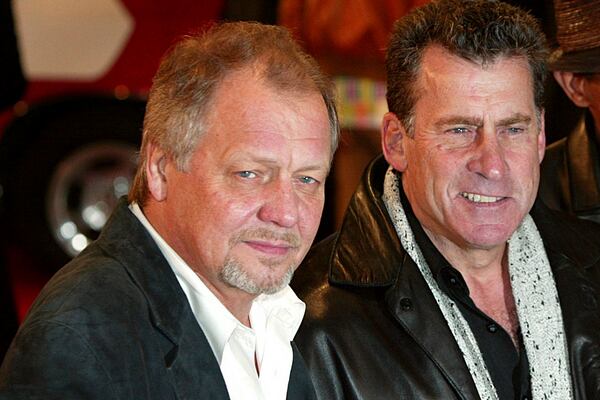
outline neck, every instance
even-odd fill
[[[231,313],[238,320],[244,325],[248,327],[251,327],[249,316],[253,301],[258,295],[250,294],[240,289],[223,284],[222,287],[217,287],[209,282],[196,272],[196,273],[209,289],[217,298]]]
[[[246,298],[242,299],[240,298],[224,299],[218,298],[228,310],[244,325],[248,327],[251,327],[249,316],[250,310],[252,305],[252,301],[255,297],[254,295],[250,298]]]
[[[434,245],[447,261],[464,276],[471,276],[475,279],[480,279],[484,280],[490,277],[497,277],[502,269],[503,258],[507,247],[505,243],[495,247],[483,249],[464,246],[460,246],[448,239],[440,235],[435,234],[423,226],[425,232]]]
[[[490,249],[464,249],[446,240],[441,240],[426,230],[426,232],[436,247],[449,263],[461,273],[469,290],[470,297],[477,307],[480,310],[502,327],[510,336],[516,348],[519,349],[518,336],[518,330],[519,324],[516,312],[516,308],[510,282],[508,267],[507,244]]]
[[[507,259],[506,255],[503,259],[499,273],[494,276],[488,276],[486,280],[481,280],[476,277],[471,276],[467,276],[465,280],[470,292],[470,296],[478,308],[502,327],[510,336],[516,349],[520,348],[519,344],[518,333],[519,324],[514,297],[512,291]]]

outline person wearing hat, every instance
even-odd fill
[[[600,132],[600,0],[555,0],[555,14],[559,47],[550,56],[549,65],[557,82],[575,105],[586,109],[580,121],[572,132],[566,137],[549,146],[542,164],[539,195],[549,208],[567,211],[578,217],[600,222],[600,158],[599,154]]]

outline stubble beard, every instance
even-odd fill
[[[273,294],[285,288],[290,282],[293,276],[295,269],[295,265],[289,265],[283,275],[279,278],[275,278],[268,276],[261,279],[250,276],[240,263],[232,258],[228,258],[221,269],[220,276],[221,280],[228,285],[239,289],[245,292],[253,295],[268,294]],[[262,261],[262,266],[270,271],[273,271],[281,265],[268,265],[268,262]]]

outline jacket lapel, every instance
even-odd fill
[[[440,370],[451,386],[455,388],[457,394],[462,395],[464,399],[478,399],[479,395],[459,348],[428,286],[413,260],[406,254],[403,261],[399,277],[394,285],[386,292],[386,300],[390,311],[399,323]]]
[[[150,322],[162,338],[161,344],[164,354],[165,367],[172,373],[174,390],[180,398],[193,398],[204,397],[213,399],[229,399],[226,387],[217,362],[206,338],[192,313],[186,297],[168,263],[149,234],[128,208],[126,201],[122,199],[97,243],[121,261],[131,278],[144,294],[148,304]]]

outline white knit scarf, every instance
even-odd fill
[[[561,309],[553,276],[541,238],[532,218],[528,214],[508,242],[509,275],[525,348],[529,362],[529,367],[533,400],[567,400],[573,398],[569,371],[568,354],[564,332]],[[403,247],[418,267],[429,287],[459,347],[482,400],[496,400],[498,397],[475,338],[467,322],[456,305],[438,286],[415,239],[402,206],[399,193],[401,181],[390,166],[385,177],[383,199]]]

